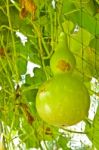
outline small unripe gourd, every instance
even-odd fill
[[[64,73],[70,73],[74,70],[75,66],[76,63],[75,58],[70,50],[69,50],[67,42],[66,35],[62,32],[60,35],[59,39],[59,43],[57,45],[54,53],[51,58],[50,62],[50,66],[52,71],[54,75]]]

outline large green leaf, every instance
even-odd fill
[[[59,148],[61,148],[65,150],[70,150],[70,149],[67,145],[70,139],[69,137],[64,136],[60,135],[58,138],[57,144]]]
[[[98,104],[97,112],[96,113],[93,121],[92,124],[87,124],[86,129],[87,135],[91,141],[93,145],[97,148],[97,150],[99,149],[99,106]]]
[[[26,121],[24,117],[21,122],[22,126],[23,127],[19,129],[19,136],[22,141],[26,144],[26,149],[34,147],[38,148],[39,146],[39,139],[37,139],[37,134],[36,136],[35,128],[31,127],[33,126],[28,125],[27,121]]]
[[[36,88],[37,89],[45,80],[46,82],[46,76],[44,70],[41,68],[36,68],[38,67],[34,68],[34,72],[33,70],[34,74],[34,76],[32,77],[28,74],[26,75],[25,82],[26,85],[33,85],[35,89]]]
[[[76,11],[72,13],[69,15],[65,15],[66,17],[67,18],[71,20],[76,24],[77,24],[81,27],[86,29],[87,30],[92,34],[94,35],[98,35],[99,33],[99,23],[96,18],[90,15],[86,12],[82,10],[77,10],[79,11]]]
[[[76,8],[74,4],[71,0],[63,0],[62,3],[63,4],[62,7],[62,13],[65,14],[71,13],[72,11],[76,9]]]
[[[96,6],[94,0],[85,0],[79,1],[81,0],[74,0],[76,1],[73,0],[72,1],[76,7],[77,9],[81,9],[84,8],[84,9],[89,15],[94,16],[96,13]]]

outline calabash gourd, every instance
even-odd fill
[[[73,75],[63,74],[59,74],[47,81],[40,87],[36,97],[36,108],[39,115],[44,121],[52,125],[60,127],[61,125],[69,126],[73,125],[81,121],[87,117],[90,104],[90,99],[89,94],[86,87],[84,85],[77,77]]]
[[[51,58],[50,62],[50,66],[52,71],[54,75],[59,74],[66,73],[70,73],[74,70],[76,63],[75,57],[74,56],[70,50],[69,51],[68,45],[67,43],[65,34],[62,32],[60,35],[59,39],[59,43],[57,45],[54,53]]]

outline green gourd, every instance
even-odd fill
[[[75,68],[76,62],[75,58],[71,51],[70,51],[67,43],[67,39],[65,33],[62,32],[59,37],[59,41],[55,49],[55,51],[50,60],[50,66],[52,71],[54,75],[58,74],[69,73],[73,72],[74,68]]]
[[[71,75],[67,74],[59,74],[42,84],[38,91],[36,98],[36,108],[39,115],[44,121],[52,125],[59,126],[65,125],[66,126],[70,126],[75,124],[85,119],[88,115],[89,108],[90,104],[90,99],[89,94],[87,89],[84,85],[83,82],[80,81],[76,75],[75,77],[72,73]]]

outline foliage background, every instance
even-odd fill
[[[49,149],[69,150],[73,149],[82,150],[90,150],[99,149],[99,125],[98,127],[99,119],[99,108],[98,104],[99,88],[98,78],[99,72],[99,51],[98,47],[99,33],[99,4],[98,0],[52,0],[54,1],[48,0],[14,0],[0,0],[0,125],[1,145],[3,144],[4,149],[11,150],[19,150],[24,149],[28,150],[31,148]],[[58,41],[58,36],[61,31],[63,31],[67,34],[69,47],[73,53],[76,59],[77,67],[75,71],[81,78],[86,85],[89,91],[91,97],[92,105],[89,111],[93,112],[94,116],[92,119],[90,116],[88,121],[80,124],[80,131],[78,131],[78,128],[66,128],[60,129],[49,125],[41,120],[38,115],[35,106],[35,100],[36,94],[40,85],[45,81],[52,77],[53,75],[50,68],[50,59],[53,53]],[[78,145],[75,146],[75,142],[73,138],[74,134],[81,139],[81,136],[86,136],[91,141],[87,144],[86,144],[80,140]],[[27,68],[28,62],[31,62],[37,64],[33,71],[34,76],[32,76],[27,72]],[[25,40],[22,44],[21,36],[25,36]],[[93,105],[95,106],[95,110],[93,110]],[[20,37],[20,32],[22,34]]]

